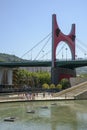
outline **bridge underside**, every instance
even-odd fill
[[[75,69],[70,69],[66,68],[54,67],[56,68],[52,68],[51,71],[51,82],[56,85],[61,81],[61,79],[65,78],[69,79],[71,77],[76,77],[76,73]]]
[[[10,68],[6,68],[0,67],[0,85],[7,85],[5,84],[9,85],[12,85],[12,69]]]

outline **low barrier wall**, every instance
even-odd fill
[[[75,96],[75,99],[87,99],[87,91],[84,92],[79,94],[80,95]]]
[[[74,86],[84,82],[87,81],[87,78],[83,77],[85,78],[80,77],[76,77],[74,78],[73,76],[71,79],[70,77],[70,82],[71,86]]]

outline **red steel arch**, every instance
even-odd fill
[[[75,24],[72,24],[71,31],[68,35],[63,34],[60,29],[57,23],[56,16],[56,14],[53,14],[52,17],[52,60],[53,64],[52,62],[52,67],[54,67],[54,63],[56,60],[56,50],[58,45],[61,41],[66,42],[70,49],[71,50],[72,60],[75,60]]]

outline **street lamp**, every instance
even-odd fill
[[[63,48],[62,50],[62,61],[63,59]]]

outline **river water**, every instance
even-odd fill
[[[76,100],[74,101],[59,101],[51,102],[53,101],[45,102],[47,101],[39,102],[25,102],[7,103],[0,103],[0,130],[87,130],[87,100]],[[14,122],[4,121],[5,117],[6,119],[8,117],[15,117],[15,121]],[[33,110],[36,112],[34,113],[26,113],[31,110]]]

